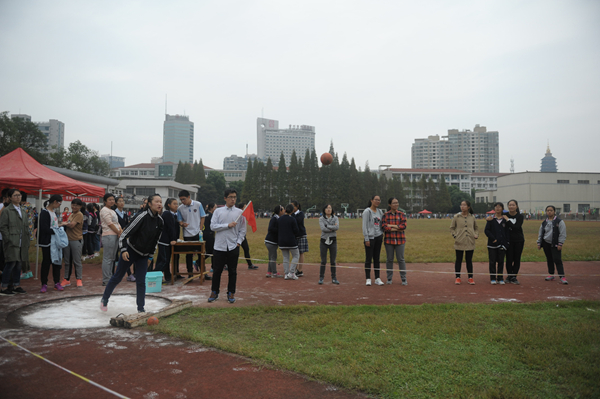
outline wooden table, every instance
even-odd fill
[[[182,275],[179,271],[179,262],[176,266],[174,262],[175,255],[200,254],[200,272],[196,272],[192,271],[191,273],[184,273],[188,275],[192,274],[192,277],[185,280],[182,284],[186,284],[195,279],[200,277],[200,284],[204,282],[206,273],[205,268],[205,241],[185,241],[179,242],[179,241],[171,247],[171,284],[174,285],[176,276]]]

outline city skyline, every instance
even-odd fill
[[[165,93],[169,99],[168,114],[186,114],[196,123],[193,158],[217,169],[230,154],[257,153],[255,118],[278,119],[284,126],[302,123],[319,128],[314,142],[317,155],[327,151],[332,140],[340,157],[345,151],[362,169],[367,161],[373,170],[383,163],[406,169],[411,166],[411,146],[416,138],[445,134],[449,129],[469,129],[477,123],[501,132],[499,172],[509,172],[511,158],[515,159],[515,171],[537,171],[548,140],[562,171],[599,171],[600,161],[593,150],[600,145],[596,116],[600,105],[600,58],[595,40],[600,36],[600,3],[585,1],[562,2],[549,0],[523,3],[517,1],[416,4],[408,2],[345,2],[343,7],[321,2],[306,2],[302,6],[258,1],[242,2],[232,8],[220,3],[179,2],[170,5],[158,3],[90,4],[70,1],[54,5],[42,1],[1,3],[0,9],[0,46],[8,56],[0,66],[0,112],[34,115],[36,120],[58,119],[66,124],[64,145],[78,140],[102,154],[110,153],[110,141],[114,141],[113,155],[126,157],[126,164],[142,163],[161,156]],[[310,23],[311,29],[289,30],[289,26]],[[187,11],[174,18],[171,11],[181,7]]]

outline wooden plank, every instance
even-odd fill
[[[111,318],[110,324],[117,327],[132,328],[147,324],[147,321],[150,317],[155,316],[159,318],[168,316],[176,313],[184,309],[192,306],[192,301],[179,300],[175,300],[168,306],[158,312],[148,312],[144,314],[136,314],[120,316],[115,318]]]

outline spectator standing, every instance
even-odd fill
[[[332,282],[334,284],[339,285],[339,282],[336,277],[337,236],[337,231],[339,228],[339,220],[333,213],[332,205],[328,204],[323,208],[322,215],[319,219],[319,223],[321,231],[320,244],[320,251],[321,259],[319,284],[323,284],[323,283],[327,260],[327,253],[329,250],[330,258],[330,263]]]
[[[56,214],[55,210],[60,208],[62,201],[62,196],[54,194],[50,197],[43,208],[40,213],[38,246],[42,249],[41,280],[41,293],[47,293],[48,276],[51,267],[55,290],[60,291],[64,290],[61,284],[60,273],[62,265],[53,263],[51,252],[51,237],[55,234],[54,229],[58,229],[60,226],[59,220]]]
[[[201,202],[192,200],[189,191],[185,190],[179,191],[179,197],[181,204],[178,209],[177,214],[178,223],[183,229],[183,241],[200,241],[200,233],[204,227],[205,216],[206,216]],[[193,254],[186,254],[186,267],[190,278],[193,277]],[[210,276],[206,274],[205,279],[207,280],[211,280]]]
[[[67,222],[69,217],[71,213],[69,212],[69,208],[67,207],[65,207],[63,212],[61,216],[63,224]]]
[[[562,284],[568,284],[564,272],[562,260],[562,249],[567,237],[566,226],[564,222],[556,214],[556,209],[552,204],[546,207],[546,218],[542,223],[539,230],[537,244],[538,250],[542,248],[546,257],[549,275],[544,279],[547,281],[554,281],[554,277],[555,265]]]
[[[242,211],[234,206],[237,200],[237,190],[229,188],[224,191],[224,195],[226,206],[215,210],[211,220],[211,228],[215,234],[215,238],[213,262],[213,268],[214,272],[212,281],[211,294],[207,302],[213,302],[219,298],[221,275],[226,264],[228,267],[228,274],[229,276],[227,298],[229,303],[235,303],[235,297],[237,277],[237,266],[239,255],[239,248],[246,234],[246,220],[242,215]]]
[[[497,202],[494,206],[495,215],[490,221],[489,217],[486,223],[485,233],[488,238],[489,270],[491,282],[492,285],[498,284],[503,285],[505,284],[503,277],[504,262],[506,251],[509,245],[509,234],[507,228],[507,220],[503,214],[504,207],[502,202]]]
[[[165,204],[164,211],[162,214],[163,224],[163,230],[158,243],[158,254],[156,266],[156,271],[161,271],[166,281],[171,279],[170,263],[171,259],[172,248],[177,242],[180,233],[180,229],[177,218],[178,201],[174,198],[168,198]]]
[[[301,233],[297,223],[297,219],[293,215],[295,206],[292,204],[288,204],[285,209],[285,215],[282,215],[278,220],[278,246],[282,252],[283,258],[284,275],[286,280],[297,280],[298,278],[296,271],[299,257],[298,240],[297,240]]]
[[[509,232],[509,240],[510,244],[507,251],[506,258],[507,280],[510,283],[518,285],[520,284],[517,278],[520,268],[521,257],[523,252],[525,239],[522,227],[524,218],[520,211],[517,201],[513,199],[509,201],[507,205],[509,210],[508,215],[504,215]]]
[[[11,203],[0,213],[0,232],[3,237],[2,241],[4,254],[5,266],[2,276],[0,295],[9,296],[16,294],[25,294],[26,292],[20,285],[20,277],[21,273],[20,266],[22,262],[28,261],[29,257],[29,223],[26,211],[20,206],[21,198],[21,192],[15,189],[11,189],[6,193]],[[11,284],[13,288],[8,288]]]
[[[296,276],[301,277],[304,275],[302,270],[304,261],[305,260],[304,253],[308,252],[309,248],[307,238],[307,234],[306,229],[304,223],[305,219],[305,215],[301,209],[301,204],[295,200],[291,202],[294,207],[294,216],[296,220],[300,234],[300,235],[297,239],[299,253],[298,268],[297,266]]]
[[[118,240],[122,232],[116,212],[111,207],[116,204],[114,194],[106,193],[103,198],[104,206],[100,212],[100,218],[102,229],[102,242],[104,249],[102,265],[103,286],[106,286],[113,274],[112,270],[115,256],[117,250]]]
[[[274,277],[284,277],[277,272],[277,261],[278,239],[278,233],[279,219],[285,212],[284,208],[280,205],[276,205],[273,211],[273,214],[269,222],[268,231],[265,240],[265,245],[268,251],[269,264],[268,265],[268,271],[266,275],[267,278]]]
[[[65,267],[64,278],[61,284],[64,287],[71,286],[70,279],[72,272],[72,266],[75,266],[76,283],[77,287],[82,287],[82,265],[81,256],[83,244],[83,236],[82,232],[83,224],[83,215],[80,211],[83,204],[81,200],[76,197],[71,203],[73,212],[69,216],[67,221],[63,222],[67,235],[69,241],[69,245],[63,249],[63,255]]]
[[[464,253],[466,256],[466,264],[468,275],[468,283],[474,286],[473,271],[473,265],[472,260],[475,248],[475,241],[479,235],[478,227],[470,202],[465,200],[460,203],[461,212],[456,214],[453,218],[451,223],[450,230],[455,241],[454,247],[456,256],[455,261],[455,269],[456,277],[455,284],[459,285],[461,282],[461,266]]]
[[[380,280],[380,257],[383,240],[383,231],[381,223],[384,213],[379,207],[381,200],[378,195],[374,195],[369,202],[367,207],[362,214],[362,230],[364,238],[365,256],[365,265],[366,285],[371,286],[371,261],[373,265],[375,279],[375,284],[380,286],[385,284]]]
[[[388,204],[390,208],[383,216],[382,221],[382,226],[385,235],[384,242],[387,258],[386,264],[387,274],[387,284],[392,284],[394,254],[398,262],[402,283],[403,286],[407,285],[406,268],[404,257],[405,244],[406,240],[405,236],[406,222],[407,222],[405,214],[399,210],[399,200],[393,197],[388,200]]]
[[[27,193],[22,192],[21,202],[20,204],[22,209],[24,209],[26,213],[28,221],[28,235],[30,242],[34,240],[34,236],[35,232],[34,223],[35,216],[34,215],[33,206],[27,201],[28,197]],[[20,266],[21,272],[21,280],[31,278],[33,277],[33,273],[31,271],[31,266],[28,257]]]

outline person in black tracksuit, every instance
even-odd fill
[[[488,238],[489,268],[491,283],[492,285],[499,284],[504,285],[503,274],[504,261],[507,248],[509,247],[509,233],[507,227],[507,218],[503,213],[504,207],[502,203],[498,202],[494,205],[495,216],[492,220],[488,220],[485,229],[485,233]]]
[[[137,214],[119,238],[120,258],[116,273],[110,279],[105,289],[101,302],[100,310],[106,311],[109,298],[116,287],[120,283],[129,267],[135,263],[135,268],[137,303],[138,312],[144,313],[146,285],[145,279],[148,266],[148,259],[154,254],[157,243],[162,233],[164,224],[163,220],[160,214],[162,210],[162,200],[158,193],[149,197],[147,208],[143,211]]]
[[[164,224],[162,233],[159,240],[158,247],[158,254],[156,266],[156,271],[163,272],[164,279],[168,281],[171,279],[170,263],[172,250],[172,246],[175,245],[180,234],[180,227],[177,221],[177,209],[179,205],[176,198],[168,198],[165,205],[165,210],[162,215]]]
[[[509,214],[504,216],[507,221],[507,225],[509,232],[509,240],[510,244],[507,251],[506,258],[507,282],[514,284],[520,284],[517,278],[520,268],[521,257],[523,250],[525,240],[522,227],[524,219],[523,215],[521,214],[516,200],[510,200],[507,205],[509,210]]]

